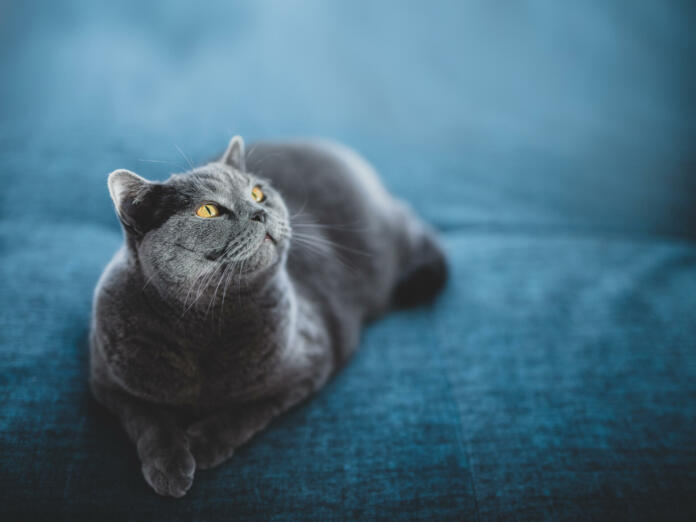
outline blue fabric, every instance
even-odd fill
[[[601,2],[423,2],[277,2],[183,4],[147,2],[11,2],[0,5],[0,257],[0,489],[3,519],[129,520],[394,519],[546,520],[696,519],[696,238],[694,10],[687,2],[640,2],[620,7]],[[121,166],[157,180],[216,155],[235,132],[249,140],[310,135],[329,136],[354,146],[376,165],[387,185],[441,230],[452,268],[451,282],[435,306],[396,313],[368,328],[356,357],[317,397],[280,419],[221,468],[198,473],[192,490],[181,500],[159,498],[144,484],[134,450],[115,421],[90,398],[86,384],[87,334],[93,285],[122,238],[106,189],[106,173]]]

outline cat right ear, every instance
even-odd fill
[[[134,173],[124,169],[118,169],[109,174],[108,179],[108,186],[109,192],[114,204],[117,215],[123,224],[129,229],[138,232],[138,228],[136,224],[137,205],[143,199],[149,188],[152,184],[148,181]]]
[[[245,170],[245,148],[243,138],[237,135],[232,138],[227,148],[220,161],[232,167],[237,170],[244,172]]]

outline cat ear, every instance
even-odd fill
[[[231,140],[227,148],[220,161],[240,171],[245,171],[245,157],[244,142],[241,136],[234,136]]]
[[[114,204],[117,215],[123,224],[129,229],[137,231],[136,221],[137,205],[143,198],[152,184],[148,181],[134,173],[124,169],[119,169],[109,174],[108,179],[108,186],[109,192]]]

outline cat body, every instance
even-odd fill
[[[273,418],[317,391],[356,349],[363,325],[394,307],[430,300],[446,280],[445,262],[431,229],[384,189],[370,165],[348,148],[326,142],[262,143],[251,147],[247,155],[241,138],[235,136],[221,160],[173,177],[163,183],[151,183],[127,171],[116,171],[109,176],[109,189],[124,230],[125,242],[105,270],[96,288],[91,336],[91,387],[96,398],[119,417],[130,438],[136,443],[146,481],[161,495],[182,496],[191,486],[195,470],[217,466]]]

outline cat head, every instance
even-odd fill
[[[230,280],[237,284],[246,283],[274,274],[285,261],[290,235],[288,212],[280,194],[265,180],[245,170],[244,147],[242,137],[233,138],[221,159],[183,174],[174,174],[166,182],[150,182],[128,170],[116,170],[109,175],[108,186],[118,216],[124,228],[128,248],[135,256],[148,282],[157,286],[168,294],[182,295],[199,294],[213,287],[224,292]]]

